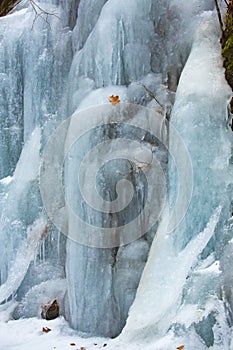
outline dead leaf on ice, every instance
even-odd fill
[[[114,106],[120,102],[119,96],[115,95],[112,95],[108,97],[109,102]]]
[[[47,333],[51,331],[51,329],[47,327],[43,327],[42,330],[42,332]]]

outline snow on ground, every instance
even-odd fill
[[[12,320],[8,322],[4,322],[0,319],[0,350],[72,350],[92,350],[96,349],[125,350],[137,350],[141,349],[146,350],[174,350],[185,343],[183,339],[174,338],[172,332],[165,337],[155,342],[142,342],[144,343],[133,342],[129,344],[123,342],[119,342],[118,339],[106,339],[97,337],[89,338],[81,338],[76,331],[70,328],[63,316],[56,319],[49,321],[41,319],[35,318]],[[200,348],[195,346],[191,338],[186,349],[198,350],[202,350],[206,347]],[[42,331],[43,327],[51,329],[48,333]]]
[[[103,348],[103,345],[107,343],[105,340],[98,338],[87,338],[89,339],[80,338],[75,331],[71,329],[62,316],[54,320],[48,321],[41,319],[33,318],[10,321],[7,323],[0,322],[0,350],[52,350],[81,349],[83,346],[86,350],[91,349],[96,349]],[[41,330],[47,327],[51,329],[51,332],[46,333]]]

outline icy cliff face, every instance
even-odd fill
[[[120,95],[122,101],[127,101],[145,104],[149,102],[145,97],[145,93],[133,82],[140,80],[160,97],[164,104],[170,104],[173,97],[171,93],[163,94],[160,83],[167,84],[171,90],[175,90],[181,70],[189,53],[194,32],[199,20],[198,13],[212,7],[210,2],[200,4],[195,2],[184,8],[177,2],[171,2],[131,1],[130,8],[126,2],[110,1],[105,4],[95,26],[83,45],[84,40],[81,35],[81,44],[82,49],[75,54],[72,64],[69,82],[69,112],[73,112],[77,107],[82,108],[105,102],[107,96],[113,93]],[[100,251],[94,248],[86,248],[71,241],[67,242],[67,265],[69,318],[73,326],[85,332],[113,336],[119,333],[124,324],[127,311],[134,297],[142,269],[146,260],[151,240],[146,237],[128,247],[121,247],[120,249]],[[66,189],[72,198],[73,205],[79,206],[80,200],[73,192],[74,170],[68,168]],[[91,217],[92,223],[104,221],[105,216],[92,218],[90,210],[84,215]],[[109,185],[107,180],[115,175],[113,170],[102,183],[103,188]],[[74,168],[77,161],[74,154],[70,156]],[[136,274],[134,261],[138,262],[138,271]],[[81,226],[76,226],[76,231],[82,231]],[[104,132],[114,135],[111,129]],[[118,85],[129,85],[127,89]],[[129,287],[128,277],[133,285]],[[190,26],[190,16],[194,17]],[[101,164],[103,154],[99,154]],[[74,229],[70,222],[70,232]],[[92,143],[91,139],[85,148]],[[87,170],[86,179],[90,174]],[[163,155],[164,162],[167,155]],[[103,319],[102,314],[106,315]],[[78,35],[76,39],[78,44]]]
[[[1,303],[18,293],[18,300],[22,298],[32,285],[42,282],[53,276],[55,278],[64,277],[63,269],[60,265],[60,258],[59,237],[52,227],[47,227],[47,219],[43,212],[38,181],[39,173],[41,148],[50,133],[52,128],[60,119],[65,108],[62,100],[72,57],[71,38],[69,32],[64,27],[68,22],[68,15],[64,14],[62,8],[47,2],[40,5],[46,10],[61,15],[62,20],[50,15],[47,24],[45,15],[37,18],[32,8],[28,7],[28,3],[22,2],[16,12],[0,19],[1,34],[0,43],[0,71],[1,76],[0,87],[1,105],[0,109],[1,137],[0,145],[1,173],[1,228],[0,233],[1,249],[0,279],[2,284],[0,294]],[[51,268],[51,261],[58,267]],[[52,233],[46,238],[48,231]],[[47,258],[47,265],[43,262]]]
[[[66,84],[66,78],[70,66],[72,53],[71,48],[71,44],[67,30],[63,29],[62,23],[56,17],[50,16],[50,28],[46,22],[40,18],[35,19],[34,13],[32,9],[27,10],[23,9],[22,10],[6,17],[1,18],[1,44],[0,48],[1,60],[1,128],[2,132],[0,152],[1,152],[1,177],[12,175],[20,154],[23,144],[30,136],[35,126],[40,125],[48,124],[51,120],[55,119],[59,109]],[[60,9],[54,6],[46,4],[44,8],[49,11],[59,13]]]
[[[143,172],[152,180],[151,198],[163,199],[162,185],[152,175],[154,165],[149,157],[156,158],[165,174],[167,170],[167,153],[168,130],[171,156],[169,166],[169,208],[160,216],[161,220],[139,288],[121,339],[150,338],[163,336],[170,330],[176,336],[184,336],[188,345],[198,344],[200,349],[214,344],[221,349],[229,345],[227,309],[233,304],[229,255],[232,256],[232,223],[226,221],[230,216],[230,203],[232,196],[232,179],[229,174],[231,147],[230,135],[226,125],[229,90],[224,79],[218,41],[217,18],[212,14],[200,16],[205,11],[212,10],[214,2],[193,0],[185,3],[178,0],[155,1],[151,0],[79,0],[61,1],[39,1],[42,8],[61,17],[48,16],[50,26],[41,18],[36,19],[32,9],[25,3],[14,13],[0,20],[0,122],[2,138],[0,142],[1,200],[2,214],[1,218],[0,303],[16,294],[20,304],[15,312],[15,317],[36,316],[42,302],[47,302],[47,298],[59,298],[62,306],[65,300],[65,314],[72,327],[84,333],[114,337],[120,333],[126,322],[128,311],[134,299],[158,223],[143,237],[127,245],[101,248],[88,247],[68,238],[65,244],[44,214],[38,186],[38,162],[46,141],[61,121],[89,107],[106,104],[110,95],[119,95],[121,102],[130,102],[153,108],[155,120],[161,120],[161,138],[159,142],[138,130],[120,127],[105,111],[103,118],[108,126],[84,134],[80,144],[74,144],[67,155],[64,172],[64,192],[73,209],[81,211],[81,217],[96,229],[98,235],[102,227],[110,227],[124,233],[122,226],[141,211],[148,197],[148,192]],[[106,150],[99,149],[84,172],[82,180],[90,199],[94,198],[94,187],[89,187],[92,165],[101,168],[92,182],[105,201],[99,212],[84,204],[81,194],[76,190],[77,171],[81,166],[82,157],[104,140],[109,142]],[[116,186],[121,179],[132,182],[133,203],[126,212],[110,213],[110,209],[117,196]],[[73,234],[85,235],[84,227],[68,215],[67,232],[73,239]],[[74,129],[72,121],[64,139],[60,139],[59,148],[64,152]],[[143,129],[149,127],[137,108],[133,121]],[[80,126],[88,127],[90,120],[97,118],[91,110],[80,121]],[[114,162],[113,158],[126,157],[126,150],[134,160],[134,168],[129,161]],[[132,121],[130,115],[118,108],[118,120]],[[165,115],[172,107],[170,131],[164,122]],[[141,142],[131,149],[123,142],[123,138]],[[121,186],[124,204],[128,199],[125,184]],[[54,169],[59,165],[55,150],[52,162]],[[178,193],[180,200],[176,210],[172,211]],[[144,217],[137,225],[141,229],[148,218]],[[180,143],[174,130],[178,131],[186,147]],[[67,293],[65,297],[64,269],[66,269]],[[161,105],[151,98],[151,93],[156,95]],[[32,300],[35,292],[39,297],[36,303]],[[19,273],[14,273],[17,265],[21,266]],[[138,81],[150,89],[149,94]],[[25,248],[29,254],[19,254]],[[190,337],[194,343],[188,343]]]
[[[188,345],[191,340],[185,339],[188,333],[190,338],[196,333],[208,347],[215,345],[214,349],[228,349],[230,345],[227,306],[228,302],[233,303],[229,292],[229,284],[222,275],[228,267],[224,250],[231,251],[229,240],[232,236],[232,229],[227,222],[231,215],[232,185],[232,167],[231,158],[232,136],[226,125],[227,115],[227,106],[231,93],[225,80],[220,54],[219,34],[215,19],[211,14],[203,17],[203,21],[196,34],[191,53],[183,70],[176,95],[176,101],[172,112],[171,123],[181,135],[189,152],[193,174],[188,169],[190,163],[182,158],[183,150],[177,148],[176,136],[171,130],[170,137],[170,147],[175,149],[179,176],[179,166],[186,168],[186,177],[177,178],[174,169],[174,164],[170,163],[169,180],[170,212],[165,213],[153,244],[149,258],[132,308],[122,337],[145,338],[153,333],[155,338],[165,334],[169,329],[179,336],[183,336]],[[181,205],[174,204],[179,193],[179,181],[186,189],[183,195]],[[186,197],[190,189],[192,194],[188,205]]]
[[[110,85],[126,85],[139,80],[152,71],[162,77],[162,82],[167,82],[170,91],[175,91],[181,70],[187,58],[190,48],[190,39],[198,21],[198,14],[204,10],[211,9],[212,5],[211,1],[200,3],[195,1],[185,6],[176,1],[169,1],[157,2],[149,0],[137,1],[130,1],[130,11],[128,2],[111,0],[104,5],[105,1],[97,1],[88,6],[89,2],[81,2],[79,7],[80,21],[79,18],[73,33],[73,39],[74,47],[78,49],[74,57],[70,73],[69,90],[69,113],[74,112],[80,102],[92,89]],[[190,25],[190,17],[192,17],[192,24]],[[85,21],[87,14],[90,18]]]

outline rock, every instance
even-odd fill
[[[44,319],[48,320],[52,320],[58,317],[59,317],[59,305],[57,301],[58,300],[54,300],[52,304],[48,306],[46,306],[46,305],[42,307],[41,317]]]

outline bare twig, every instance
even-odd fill
[[[34,18],[32,27],[34,27],[34,25],[37,19],[40,18],[50,27],[50,22],[49,24],[48,18],[49,16],[53,16],[59,19],[62,19],[55,13],[51,12],[51,13],[43,9],[38,3],[33,0],[29,0],[29,2],[35,13],[35,18]]]
[[[141,85],[146,91],[157,103],[163,110],[164,108],[164,107],[155,96],[153,92],[144,84],[140,82],[139,81],[138,85]]]
[[[224,28],[221,14],[220,9],[218,3],[218,1],[217,0],[213,0],[215,1],[215,4],[216,8],[219,21],[220,25],[220,28],[222,33],[224,32]]]
[[[59,19],[61,19],[57,14],[52,12],[52,13],[49,12],[40,7],[34,0],[29,0],[32,5],[33,3],[34,7],[38,8],[41,12],[42,13],[43,13],[49,16],[54,16]]]

